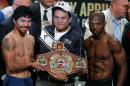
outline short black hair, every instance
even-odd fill
[[[70,17],[71,17],[71,13],[66,11],[59,7],[54,7],[52,10],[52,16],[54,16],[54,12],[57,10],[61,10],[69,14],[67,15]]]
[[[24,17],[27,16],[31,18],[32,17],[32,13],[30,9],[28,8],[30,7],[24,6],[20,6],[18,7],[14,10],[13,17],[13,18],[16,22],[18,18],[19,20],[20,17]]]

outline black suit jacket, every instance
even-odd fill
[[[125,25],[122,37],[122,45],[125,51],[126,55],[128,58],[126,58],[130,60],[130,22],[129,22]]]
[[[32,10],[32,21],[34,21],[40,29],[41,27],[41,18],[40,7],[40,3],[38,2],[39,3],[35,3],[30,6],[31,12]]]

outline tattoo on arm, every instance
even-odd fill
[[[5,40],[5,48],[4,46],[5,50],[9,51],[10,47],[9,40],[7,37]]]

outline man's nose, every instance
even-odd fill
[[[93,28],[96,28],[98,26],[95,24],[94,23]]]

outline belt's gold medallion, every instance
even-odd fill
[[[70,73],[72,72],[73,68],[73,60],[71,56],[67,55],[63,55],[55,54],[57,55],[53,55],[50,59],[50,67],[52,71],[54,70],[63,72],[64,74],[64,72],[69,74]]]

